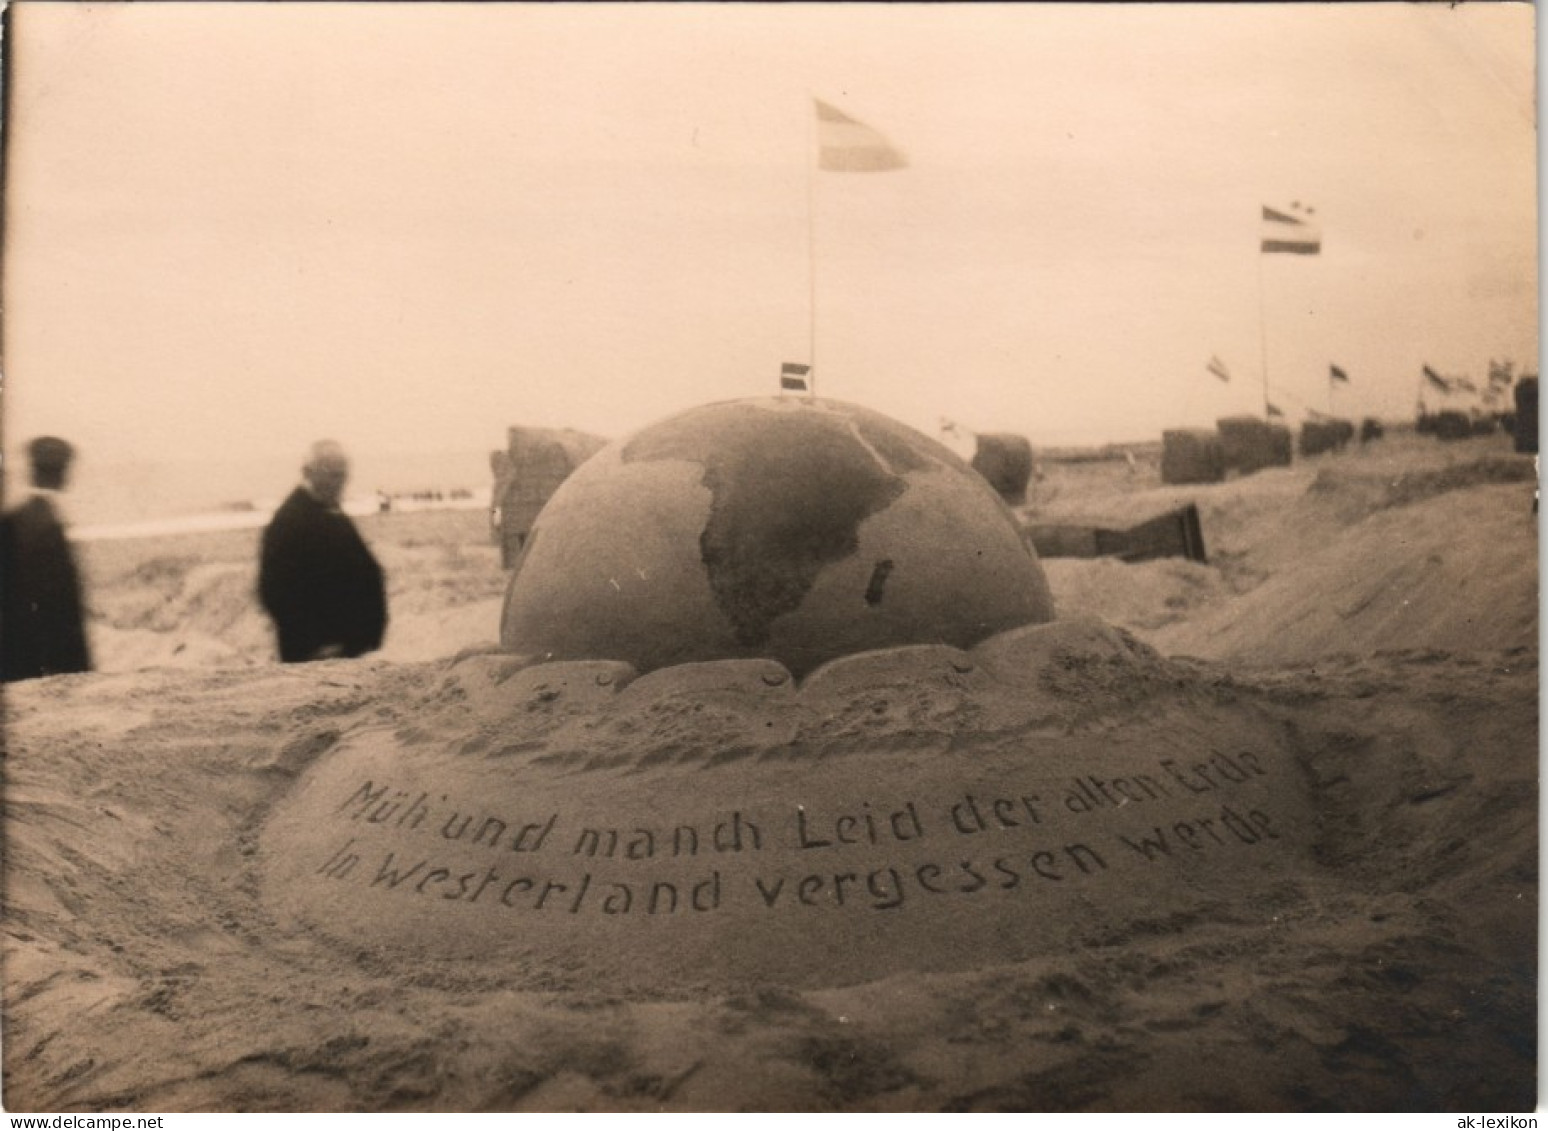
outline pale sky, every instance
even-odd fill
[[[1422,364],[1482,380],[1492,356],[1537,369],[1535,14],[1527,4],[828,5],[50,4],[13,5],[4,274],[4,438],[58,431],[105,461],[299,454],[316,436],[334,435],[358,453],[498,448],[510,423],[576,427],[614,437],[700,403],[776,392],[781,361],[810,361],[813,294],[819,393],[868,405],[930,432],[942,414],[978,430],[1022,431],[1036,441],[1158,437],[1162,429],[1263,409],[1263,359],[1277,405],[1328,410],[1328,364],[1350,373],[1332,406],[1339,414],[1411,416]],[[910,159],[906,170],[877,174],[812,173],[813,95],[880,131]],[[1259,255],[1259,208],[1311,204],[1324,229],[1321,256]],[[1204,370],[1215,355],[1234,375],[1225,385]]]

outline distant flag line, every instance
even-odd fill
[[[1260,206],[1259,250],[1262,255],[1277,254],[1320,255],[1322,236],[1313,208],[1294,202],[1287,208],[1265,205]],[[1447,394],[1468,393],[1481,398],[1485,405],[1496,404],[1515,381],[1514,364],[1490,359],[1487,382],[1476,382],[1466,375],[1443,376],[1427,363],[1421,366],[1422,385],[1420,403],[1423,412],[1423,387]],[[1353,386],[1349,370],[1334,362],[1329,362],[1327,368],[1329,412],[1325,413],[1307,406],[1301,408],[1311,419],[1326,419],[1332,416],[1334,390],[1338,385]],[[1264,411],[1268,418],[1284,418],[1285,412],[1271,400],[1266,337],[1265,333],[1263,356]],[[1206,372],[1227,384],[1233,375],[1218,355],[1212,355],[1205,366]],[[1263,273],[1260,266],[1260,329],[1262,326],[1262,297]]]
[[[786,363],[781,374],[781,392],[813,392],[815,379],[811,371],[817,360],[817,294],[815,196],[816,172],[857,173],[878,173],[907,168],[908,161],[904,153],[879,131],[823,100],[811,98],[815,127],[815,155],[809,155],[807,182],[807,221],[809,304],[809,365],[800,367],[800,373],[792,372],[792,364]]]
[[[1427,364],[1421,365],[1421,375],[1425,384],[1432,389],[1442,393],[1453,394],[1460,391],[1488,397],[1497,395],[1512,379],[1508,372],[1495,367],[1492,361],[1489,380],[1483,389],[1466,375],[1444,376]]]

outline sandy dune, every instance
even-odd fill
[[[641,677],[608,662],[523,669],[493,651],[503,579],[478,512],[374,516],[361,524],[389,572],[392,619],[385,649],[369,659],[280,668],[254,601],[252,531],[84,546],[99,672],[7,688],[4,1100],[8,1110],[1522,1110],[1536,1103],[1537,555],[1531,467],[1499,436],[1446,445],[1400,434],[1371,447],[1209,487],[1177,489],[1122,464],[1047,466],[1031,506],[1041,516],[1131,522],[1188,501],[1200,505],[1211,563],[1046,562],[1062,620],[990,640],[967,652],[926,646],[840,660],[798,682],[759,661],[686,666]]]

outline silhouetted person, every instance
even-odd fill
[[[303,481],[278,509],[262,536],[259,584],[260,600],[275,623],[281,661],[296,662],[361,655],[380,647],[387,621],[383,572],[350,519],[338,508],[348,476],[348,460],[342,448],[332,440],[315,443],[302,469]]]
[[[65,487],[74,450],[68,442],[55,437],[39,437],[29,445],[33,492],[26,502],[0,518],[0,679],[10,682],[58,674],[90,671],[91,665],[84,624],[80,579],[60,516],[59,498]]]

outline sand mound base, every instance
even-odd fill
[[[938,646],[891,649],[831,662],[797,685],[774,661],[723,661],[660,670],[637,680],[618,663],[556,663],[513,672],[508,659],[472,658],[455,667],[403,727],[372,727],[343,738],[309,771],[263,832],[266,904],[351,947],[366,939],[416,961],[428,952],[506,968],[514,984],[551,983],[561,969],[567,985],[670,996],[739,989],[770,979],[801,987],[849,984],[900,972],[956,969],[1082,947],[1135,924],[1227,904],[1244,911],[1305,859],[1313,827],[1300,774],[1277,728],[1182,691],[1154,652],[1097,622],[1018,629],[969,652]]]
[[[420,664],[355,661],[296,668],[61,677],[9,689],[5,1097],[11,1110],[360,1109],[1524,1109],[1535,1100],[1536,666],[1532,653],[1401,652],[1255,676],[1160,658],[1103,625],[1046,625],[963,653],[926,649],[862,656],[792,685],[768,666],[711,665],[637,679],[611,664],[515,670],[497,655]],[[676,882],[677,911],[648,913],[651,885]],[[676,827],[696,829],[698,854],[662,855]],[[414,876],[372,885],[390,851]],[[1228,806],[1259,839],[1251,844],[1220,812]],[[1169,852],[1125,846],[1167,836]],[[598,853],[573,850],[594,829]],[[417,796],[430,813],[411,829]]]
[[[1523,482],[1471,486],[1467,475],[1481,473],[1476,466],[1388,481],[1337,479],[1321,491],[1335,510],[1370,493],[1405,501],[1372,508],[1357,503],[1356,518],[1338,538],[1305,541],[1298,570],[1282,572],[1231,603],[1158,630],[1150,639],[1162,651],[1269,666],[1309,662],[1330,654],[1430,647],[1460,652],[1534,647],[1538,634],[1538,561],[1531,486]]]

